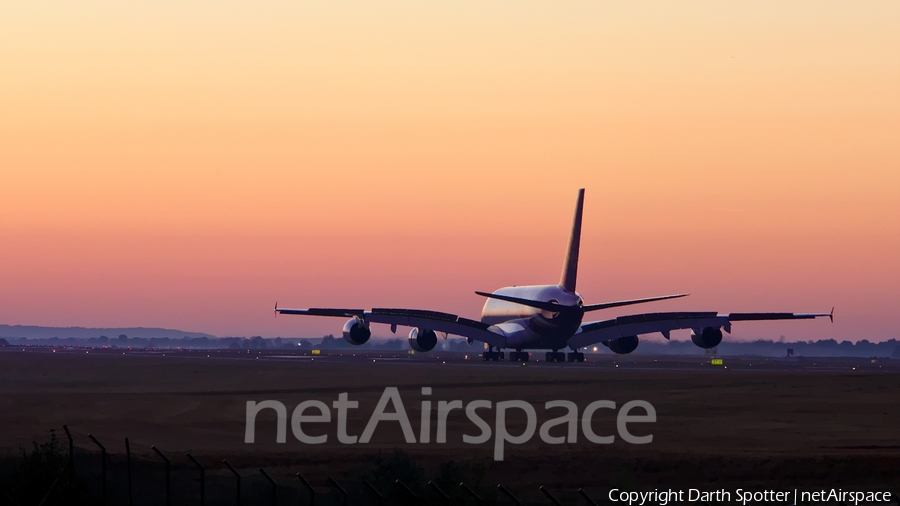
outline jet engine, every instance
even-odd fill
[[[353,345],[359,346],[366,343],[371,336],[371,332],[363,319],[359,318],[353,318],[348,320],[343,327],[343,336],[344,340]]]
[[[435,348],[437,341],[437,336],[434,330],[430,330],[417,328],[413,328],[409,334],[409,344],[412,349],[418,352],[428,352]]]
[[[707,349],[715,347],[722,341],[723,336],[722,329],[715,327],[706,327],[702,329],[692,329],[691,340],[695,345],[701,348]]]
[[[612,351],[618,354],[627,354],[633,352],[637,347],[639,343],[639,339],[638,336],[627,336],[621,338],[610,340],[604,343]]]

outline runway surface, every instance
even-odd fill
[[[391,363],[411,365],[428,365],[506,368],[510,367],[604,369],[695,371],[709,369],[715,370],[766,371],[878,372],[891,373],[900,372],[900,360],[885,358],[835,357],[790,357],[724,356],[704,353],[703,349],[692,355],[649,355],[639,354],[617,355],[610,352],[586,352],[584,363],[546,362],[544,351],[532,351],[528,363],[508,361],[482,361],[481,352],[475,346],[471,352],[434,351],[425,353],[412,353],[408,351],[380,351],[347,349],[322,350],[314,354],[311,350],[285,349],[243,350],[213,349],[145,349],[81,347],[11,346],[0,349],[0,353],[30,353],[93,354],[97,356],[117,356],[228,360],[248,360],[335,363]],[[712,359],[722,359],[720,363]]]

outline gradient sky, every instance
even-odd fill
[[[736,324],[737,338],[881,340],[900,336],[900,2],[867,2],[205,2],[3,2],[0,18],[0,323],[63,326],[160,326],[225,335],[314,336],[340,332],[342,320],[272,316],[274,302],[289,306],[393,306],[438,309],[476,318],[484,301],[473,290],[558,281],[577,188],[587,187],[579,288],[587,303],[688,291],[689,298],[643,306],[642,310],[827,311],[836,306],[835,321]]]

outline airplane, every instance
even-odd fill
[[[639,346],[639,336],[659,332],[668,340],[672,330],[692,329],[691,340],[697,346],[704,349],[715,348],[723,339],[722,329],[731,334],[732,322],[742,321],[814,319],[827,316],[833,323],[833,310],[829,313],[720,313],[707,311],[642,313],[583,323],[586,313],[611,308],[685,297],[686,293],[592,304],[586,304],[576,290],[584,197],[584,188],[578,190],[574,219],[560,281],[555,285],[513,286],[501,288],[491,293],[476,290],[476,294],[487,298],[479,321],[452,314],[420,309],[374,308],[370,310],[347,308],[316,308],[296,309],[275,307],[276,314],[321,316],[350,318],[343,327],[343,338],[352,345],[363,345],[371,336],[370,324],[388,324],[394,334],[398,326],[412,327],[408,337],[411,348],[417,352],[427,352],[435,349],[439,332],[446,339],[448,334],[465,337],[470,345],[476,340],[484,343],[483,361],[505,360],[504,349],[514,350],[509,353],[509,361],[528,361],[530,356],[527,350],[547,350],[545,360],[549,362],[584,362],[584,353],[578,350],[600,343],[616,354],[629,354]],[[559,350],[571,349],[567,355]]]

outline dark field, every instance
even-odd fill
[[[187,504],[196,494],[196,472],[184,455],[188,450],[209,468],[210,502],[234,503],[232,479],[220,462],[226,458],[246,474],[245,494],[266,496],[269,487],[262,482],[257,468],[264,467],[281,483],[294,487],[298,470],[323,492],[328,475],[357,492],[363,476],[377,483],[376,460],[381,453],[383,470],[420,465],[407,479],[435,480],[444,462],[446,483],[461,479],[479,483],[484,494],[501,482],[527,502],[549,504],[537,488],[542,484],[566,503],[577,504],[575,489],[582,486],[598,499],[613,486],[631,489],[678,488],[786,489],[834,487],[869,489],[897,488],[900,471],[900,365],[897,360],[724,358],[724,366],[710,366],[708,357],[642,357],[589,355],[587,364],[483,363],[477,355],[437,353],[424,355],[325,352],[316,358],[288,352],[67,350],[6,348],[0,352],[1,445],[11,454],[67,424],[74,435],[80,474],[90,478],[99,471],[99,458],[86,434],[96,435],[112,455],[110,487],[122,495],[124,438],[130,438],[139,503],[153,504],[162,492],[162,463],[149,447],[154,444],[172,458],[176,500]],[[577,444],[546,445],[537,434],[525,445],[505,445],[505,461],[493,461],[493,439],[481,445],[463,444],[461,435],[480,432],[461,410],[450,412],[446,444],[434,443],[435,415],[438,400],[526,400],[536,408],[538,425],[563,413],[543,411],[545,401],[570,399],[582,409],[595,400],[615,400],[617,407],[636,399],[649,401],[656,409],[657,423],[632,425],[636,435],[653,434],[652,443],[634,446],[618,439],[608,446],[586,442],[579,426]],[[334,409],[331,422],[308,428],[311,435],[329,434],[326,445],[304,445],[291,435],[290,414],[301,401],[315,399],[330,405],[344,391],[360,405],[349,413],[348,434],[360,435],[386,385],[398,387],[417,438],[423,387],[433,387],[431,444],[406,444],[397,422],[382,422],[369,444],[343,445],[336,442]],[[273,410],[263,411],[258,418],[255,444],[244,443],[246,401],[281,400],[288,412],[287,443],[275,444],[275,418]],[[614,410],[598,410],[592,426],[598,435],[617,434]],[[522,432],[526,417],[512,410],[506,423],[513,436]],[[297,491],[282,488],[281,501],[295,501]],[[478,412],[494,428],[494,409]],[[447,464],[450,459],[461,466],[453,474]],[[551,434],[565,435],[565,427],[557,427]]]

